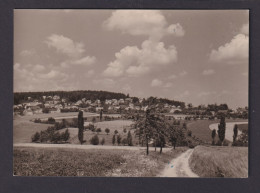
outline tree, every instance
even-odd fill
[[[222,145],[225,138],[225,133],[226,127],[225,118],[226,117],[222,116],[220,122],[220,124],[218,126],[218,133],[220,144]]]
[[[66,129],[64,135],[63,139],[65,140],[63,141],[68,141],[70,137],[70,133],[69,133],[68,129]]]
[[[214,128],[212,131],[211,137],[212,135],[212,145],[215,145],[215,141],[216,131]]]
[[[235,145],[238,133],[238,128],[237,124],[235,124],[233,130],[234,133],[233,138],[233,145]]]
[[[102,138],[101,143],[103,146],[105,144],[105,140],[106,139]]]
[[[115,145],[116,137],[117,136],[113,135],[112,142],[113,145]]]
[[[100,121],[102,121],[103,110],[101,110],[100,113]]]
[[[128,146],[133,146],[132,137],[130,130],[129,132],[128,130],[127,141]]]
[[[184,127],[182,128],[187,129],[187,125],[184,121],[183,126]]]
[[[107,134],[107,136],[110,131],[110,129],[106,128],[105,131]]]
[[[83,112],[81,111],[79,111],[78,116],[78,138],[81,144],[82,145],[84,141],[83,139],[83,135],[84,125]]]
[[[99,128],[95,131],[99,134],[101,132],[102,132],[101,128]]]
[[[128,142],[126,138],[123,138],[122,143],[123,145],[127,145],[128,143]]]
[[[126,127],[125,129],[124,127],[123,132],[126,133],[127,131]]]
[[[116,129],[114,132],[115,136],[118,132]]]
[[[97,135],[95,135],[91,138],[90,143],[93,145],[98,145],[99,143],[99,139]]]
[[[121,143],[121,136],[119,134],[117,137],[117,142],[119,146]]]
[[[93,125],[96,121],[96,117],[93,117],[92,120]]]
[[[40,139],[40,134],[41,133],[37,132],[32,136],[32,142],[38,142]]]

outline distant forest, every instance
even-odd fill
[[[64,98],[68,100],[68,102],[75,102],[82,99],[83,98],[87,98],[85,99],[93,101],[98,99],[102,101],[105,101],[105,99],[119,99],[123,98],[124,99],[128,97],[125,94],[121,93],[116,93],[105,91],[92,91],[86,90],[88,91],[57,91],[37,92],[20,92],[14,93],[14,105],[19,104],[25,101],[28,101],[28,97],[30,97],[34,100],[36,99],[42,101],[43,98],[41,97],[46,96],[52,96],[52,97],[56,95],[60,96],[60,98]]]
[[[129,95],[126,95],[122,93],[117,93],[105,91],[89,91],[91,90],[84,91],[80,90],[82,91],[57,91],[37,92],[18,92],[14,93],[14,103],[15,105],[20,104],[26,101],[28,101],[28,97],[32,97],[32,100],[38,99],[37,100],[41,101],[43,100],[43,96],[52,96],[52,97],[56,95],[60,96],[60,98],[64,98],[68,100],[68,102],[78,102],[76,101],[83,99],[81,98],[85,98],[88,100],[94,101],[98,99],[101,101],[105,101],[107,99],[124,99],[129,97]],[[163,103],[167,103],[170,105],[180,106],[182,108],[186,107],[184,102],[182,102],[173,100],[158,98],[153,97],[149,97],[149,98],[143,101],[143,105]],[[130,97],[132,98],[134,103],[138,102],[138,97]]]

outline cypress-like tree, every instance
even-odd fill
[[[116,136],[114,135],[113,134],[112,143],[114,145],[116,140]]]
[[[132,137],[131,132],[129,130],[127,137],[127,142],[128,146],[133,146]]]
[[[238,133],[238,127],[236,123],[234,126],[233,133],[234,131],[233,140],[233,146],[235,144]]]
[[[81,144],[82,145],[84,141],[83,140],[83,135],[84,125],[83,112],[81,111],[79,111],[78,116],[78,138]]]
[[[225,138],[225,133],[226,127],[225,118],[226,117],[222,116],[220,122],[220,124],[218,126],[218,133],[219,139],[221,143],[221,145],[222,145]]]
[[[215,145],[215,141],[216,131],[215,129],[213,130],[212,131],[212,136],[211,134],[212,138],[212,145]]]

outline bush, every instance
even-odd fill
[[[47,121],[48,124],[55,124],[55,119],[53,117],[49,117]]]
[[[41,133],[37,132],[32,136],[32,142],[38,142],[40,139],[40,134]]]
[[[106,139],[102,138],[101,143],[103,146],[105,144],[105,140]]]
[[[127,145],[128,143],[127,139],[125,137],[122,141],[123,146],[124,145]]]
[[[70,137],[70,134],[67,128],[66,131],[62,133],[61,134],[61,140],[66,142],[67,141],[68,141]]]
[[[188,130],[187,134],[190,138],[192,135],[192,131]]]
[[[97,135],[95,135],[91,138],[90,143],[93,145],[98,145],[99,143],[99,139]]]
[[[35,119],[34,122],[37,123],[41,123],[41,119],[37,118],[39,119]]]
[[[101,128],[99,128],[95,131],[99,133],[102,132]]]
[[[110,131],[110,129],[108,128],[106,128],[105,131],[107,134],[107,136]]]

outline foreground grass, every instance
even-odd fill
[[[129,150],[88,150],[70,149],[38,148],[28,148],[14,147],[14,160],[13,165],[14,171],[14,175],[21,176],[76,176],[80,175],[85,176],[127,176],[132,177],[151,176],[156,176],[165,166],[168,161],[178,156],[178,155],[186,150],[186,148],[177,148],[174,150],[164,153],[160,155],[158,151],[157,152],[151,151],[149,156],[146,155],[144,150],[137,151]]]
[[[192,155],[189,160],[190,166],[194,172],[198,174],[201,177],[238,177],[243,178],[248,177],[248,147],[213,147],[197,146],[194,150]]]

